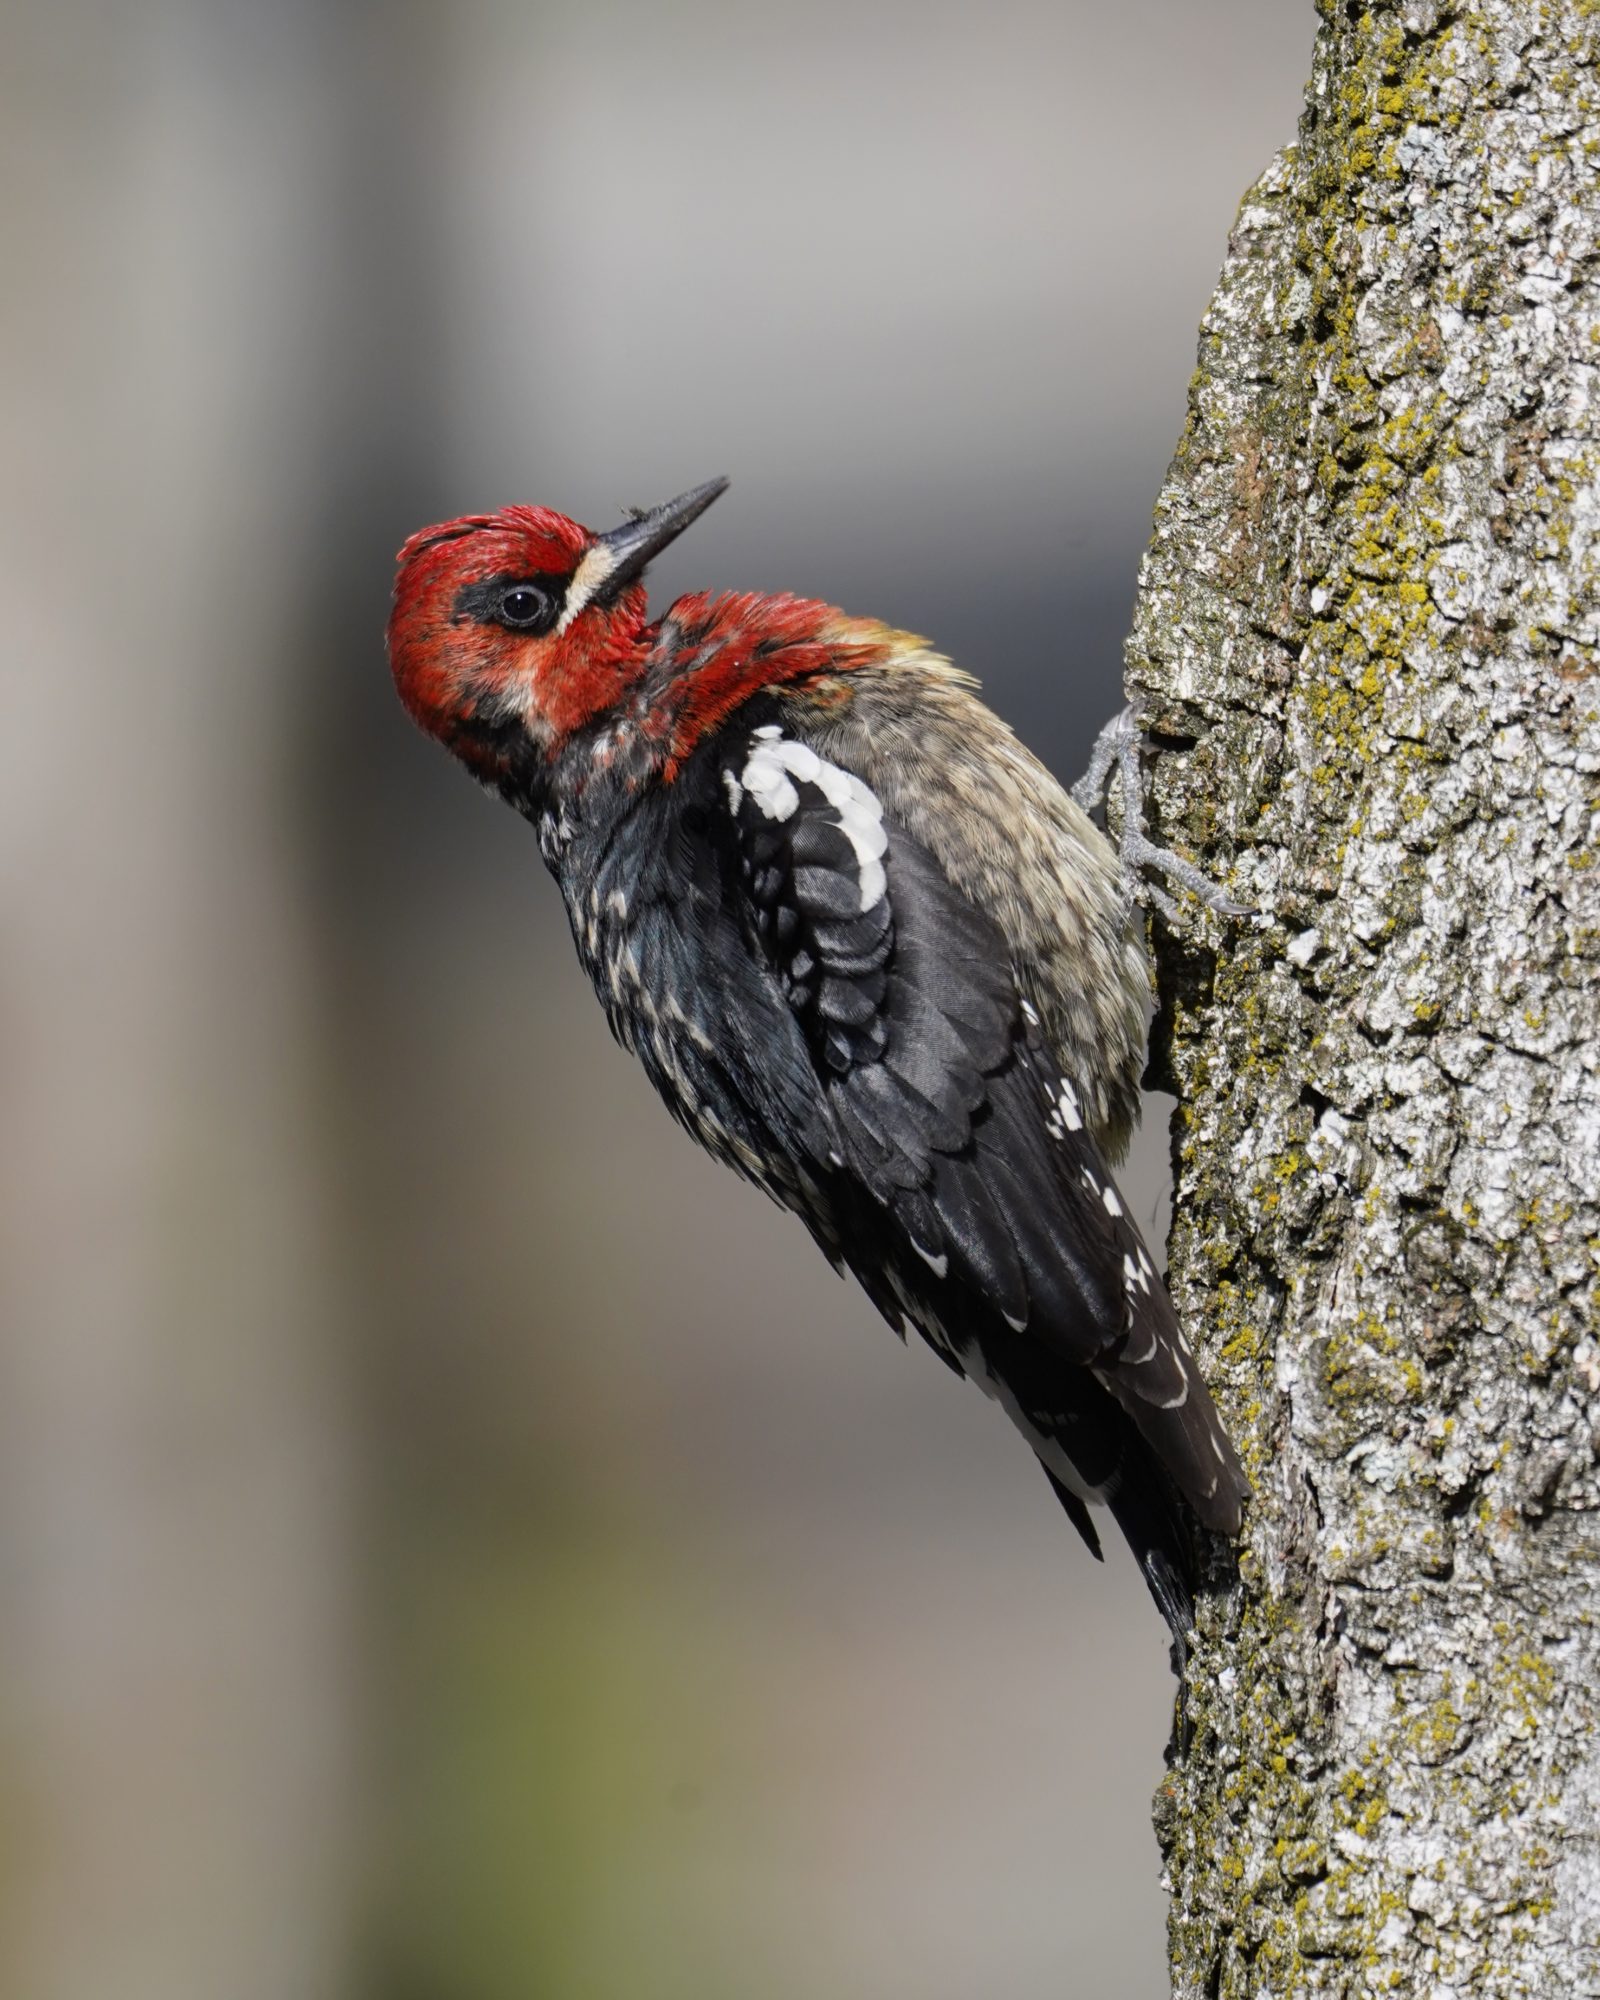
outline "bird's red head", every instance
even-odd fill
[[[399,695],[413,719],[487,779],[502,772],[512,742],[551,753],[587,721],[613,706],[642,670],[647,649],[640,642],[648,618],[642,574],[649,561],[705,510],[727,485],[720,478],[600,535],[546,508],[511,506],[492,516],[467,516],[413,535],[400,551],[388,640],[390,662]]]

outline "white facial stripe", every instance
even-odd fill
[[[614,553],[602,543],[597,543],[586,552],[575,571],[568,587],[561,616],[555,628],[557,636],[564,632],[592,599],[612,574],[616,561]]]
[[[854,851],[858,868],[862,912],[872,909],[886,893],[886,876],[882,861],[888,842],[880,801],[861,780],[820,758],[807,744],[783,737],[773,724],[756,730],[741,782],[768,819],[787,819],[799,806],[793,780],[816,787],[832,807]]]

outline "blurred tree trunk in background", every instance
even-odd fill
[[[306,20],[171,1],[119,14],[67,4],[7,22],[0,143],[10,204],[0,407],[15,498],[1,539],[8,707],[0,747],[0,1011],[6,1086],[0,1124],[0,1824],[0,1993],[27,2000],[282,2000],[343,1991],[350,1951],[352,1772],[350,1488],[356,1455],[345,1415],[319,1126],[317,1004],[290,801],[307,514],[296,497],[301,466],[326,447],[322,329],[299,263],[326,208],[332,94],[294,88],[295,145],[282,138]]]
[[[1392,0],[1365,8],[1326,1],[1300,139],[1247,195],[1203,330],[1188,424],[1159,506],[1130,648],[1131,685],[1154,737],[1161,837],[1190,847],[1275,921],[1161,938],[1157,1073],[1181,1098],[1171,1279],[1256,1485],[1236,1593],[1207,1604],[1192,1667],[1194,1745],[1158,1797],[1178,1995],[1592,1995],[1600,1993],[1600,1370],[1594,1311],[1600,1223],[1600,893],[1596,549],[1600,338],[1598,10],[1586,0]]]

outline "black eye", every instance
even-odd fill
[[[505,590],[499,600],[498,615],[503,624],[515,628],[524,629],[536,626],[547,618],[551,609],[551,600],[544,592],[528,584],[516,584]]]

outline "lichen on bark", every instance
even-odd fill
[[[1300,136],[1244,199],[1202,333],[1187,425],[1159,504],[1129,647],[1129,687],[1153,737],[1152,796],[1162,839],[1194,852],[1264,915],[1228,926],[1204,914],[1158,936],[1157,1077],[1178,1095],[1171,1286],[1257,1489],[1233,1586],[1207,1602],[1190,1665],[1190,1746],[1157,1796],[1178,1995],[1600,1996],[1600,787],[1600,51],[1595,0],[1325,1]]]

